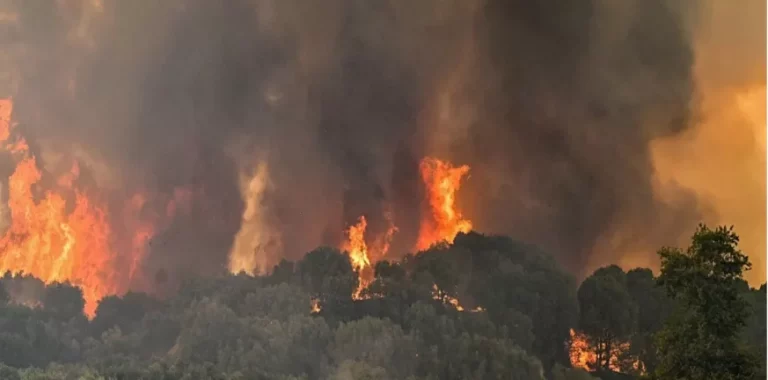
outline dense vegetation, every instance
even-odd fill
[[[374,282],[363,292],[363,300],[351,299],[359,281],[345,254],[330,248],[318,248],[297,262],[282,261],[269,276],[226,275],[216,278],[199,278],[186,282],[175,296],[161,301],[139,292],[103,298],[92,321],[84,316],[81,290],[67,284],[45,285],[30,276],[5,274],[0,309],[0,379],[516,379],[610,379],[641,375],[663,379],[743,379],[764,378],[766,288],[750,289],[742,279],[742,272],[750,266],[736,246],[738,238],[728,229],[711,230],[701,226],[687,251],[668,248],[660,250],[662,272],[656,279],[648,268],[625,271],[615,266],[601,268],[579,285],[558,267],[552,258],[532,247],[502,236],[459,235],[453,245],[441,245],[398,262],[378,262]],[[592,347],[591,373],[570,368],[569,346],[572,328]]]

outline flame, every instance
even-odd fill
[[[347,231],[348,239],[346,249],[348,252],[353,267],[357,270],[361,270],[366,267],[370,266],[370,261],[368,257],[367,246],[365,240],[365,231],[367,227],[366,217],[362,216],[358,219],[358,223],[349,227]]]
[[[384,258],[388,252],[395,233],[399,230],[394,224],[391,211],[386,211],[384,217],[388,224],[388,228],[386,232],[378,237],[375,241],[370,252],[372,255],[371,259],[374,263],[374,264]]]
[[[368,248],[365,239],[365,233],[367,226],[367,222],[364,216],[361,216],[356,224],[349,227],[347,231],[348,240],[344,248],[348,253],[353,268],[358,272],[359,280],[359,286],[352,297],[359,300],[362,290],[369,285],[372,280],[373,275],[370,270],[371,264],[368,254]]]
[[[464,311],[464,309],[456,298],[442,292],[440,290],[436,284],[433,284],[433,299],[442,301],[444,303],[452,306],[458,311]]]
[[[177,188],[166,206],[166,215],[154,214],[144,209],[150,200],[148,194],[138,193],[129,198],[121,214],[123,226],[130,234],[126,242],[114,233],[106,205],[74,185],[80,174],[80,167],[76,160],[70,170],[56,178],[55,187],[41,192],[43,174],[25,139],[16,133],[11,118],[14,103],[9,99],[0,99],[0,147],[9,153],[17,165],[8,180],[7,194],[10,224],[0,237],[0,272],[22,272],[33,275],[46,283],[67,282],[82,288],[86,315],[93,316],[99,300],[107,295],[123,293],[139,278],[141,260],[145,257],[148,244],[159,228],[165,227],[178,212],[188,212],[192,193],[187,189]],[[128,247],[125,258],[118,257],[115,246]],[[124,272],[116,269],[123,264],[127,265]]]
[[[460,188],[462,178],[469,172],[470,168],[466,165],[455,167],[450,163],[434,158],[427,157],[422,160],[420,164],[421,177],[426,187],[426,192],[429,209],[428,213],[422,220],[415,250],[419,251],[427,249],[434,244],[443,241],[451,243],[459,232],[469,232],[472,228],[471,221],[463,218],[461,214],[456,208],[456,193]]]
[[[318,299],[314,299],[314,298],[310,300],[311,314],[315,314],[319,313],[322,309]]]
[[[384,258],[389,249],[392,238],[398,229],[393,223],[390,214],[386,213],[386,219],[389,224],[388,230],[382,235],[377,238],[370,248],[366,242],[365,234],[368,225],[365,216],[360,216],[357,223],[349,227],[346,232],[348,240],[344,244],[342,248],[348,253],[353,268],[358,272],[359,282],[358,287],[353,295],[353,299],[360,299],[362,291],[374,280],[373,264]]]
[[[470,310],[466,310],[460,303],[458,299],[447,294],[441,291],[439,287],[435,284],[433,284],[432,291],[432,296],[434,300],[442,301],[444,304],[453,306],[456,310],[461,312],[468,311],[472,313],[481,312],[485,311],[485,308],[478,306]]]
[[[0,142],[5,143],[4,148],[12,154],[18,164],[9,179],[8,198],[11,220],[11,224],[0,240],[0,272],[20,270],[33,275],[48,283],[56,281],[68,281],[83,288],[87,314],[92,315],[100,298],[117,290],[110,270],[115,254],[110,248],[111,230],[105,209],[79,190],[74,189],[74,210],[67,212],[67,201],[63,195],[48,190],[37,201],[34,192],[42,176],[35,157],[30,153],[27,142],[21,137],[9,142],[14,125],[11,122],[12,100],[0,100]],[[79,173],[79,169],[76,164],[70,172],[59,178],[58,185],[70,190]]]
[[[278,255],[282,247],[282,242],[279,234],[270,228],[265,217],[266,208],[263,203],[264,196],[271,187],[268,168],[266,162],[260,162],[253,174],[246,175],[242,174],[240,180],[240,192],[245,205],[242,216],[240,229],[236,235],[229,256],[229,270],[233,273],[245,272],[251,275],[264,272],[269,266],[275,264],[272,259]]]
[[[166,229],[178,214],[188,215],[191,211],[191,202],[194,194],[191,189],[178,187],[173,190],[173,195],[168,199],[143,191],[133,194],[125,204],[122,210],[122,226],[129,232],[128,241],[123,244],[130,253],[126,283],[134,287],[145,286],[146,291],[151,291],[146,286],[150,285],[146,278],[142,278],[141,264],[146,255],[152,240],[160,230]],[[154,202],[165,203],[165,214],[155,211],[153,207],[148,207]]]
[[[589,371],[594,367],[597,361],[597,355],[594,349],[589,343],[586,336],[582,333],[577,332],[573,329],[570,329],[570,341],[569,354],[572,367],[579,368]],[[609,370],[616,372],[624,372],[619,364],[621,354],[627,351],[630,347],[629,343],[622,343],[612,350],[609,362]],[[642,364],[639,360],[635,359],[631,364],[634,371],[643,374],[644,372]]]
[[[569,354],[572,367],[579,368],[589,371],[590,369],[590,365],[595,363],[597,359],[596,355],[589,345],[584,335],[576,332],[574,329],[570,329],[570,345]]]

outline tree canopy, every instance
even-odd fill
[[[751,267],[747,256],[738,249],[739,238],[732,228],[720,227],[713,230],[701,224],[696,232],[688,249],[665,248],[660,251],[661,265],[660,284],[677,303],[677,308],[658,335],[658,348],[661,359],[654,374],[660,379],[752,379],[757,375],[758,361],[752,352],[748,351],[739,336],[750,315],[749,304],[743,295],[743,273]]]
[[[749,267],[729,230],[699,229],[689,250],[661,249],[662,271],[658,278],[646,267],[626,271],[616,266],[601,267],[579,284],[546,253],[509,237],[460,234],[452,244],[441,244],[399,260],[377,262],[372,283],[355,299],[358,278],[345,253],[329,247],[317,248],[295,263],[283,259],[269,275],[257,276],[242,274],[188,279],[176,292],[164,299],[133,292],[103,298],[91,320],[84,316],[81,290],[67,283],[44,284],[31,276],[7,273],[0,282],[0,379],[293,379],[401,379],[424,380],[503,379],[612,380],[648,375],[695,379],[701,371],[720,370],[746,378],[758,377],[752,354],[765,351],[765,286],[751,290],[741,279],[738,269]],[[573,338],[582,336],[587,344],[586,371],[572,360]],[[682,339],[696,339],[703,348],[690,351]],[[718,354],[705,352],[705,347],[718,347]],[[693,334],[692,323],[705,327]],[[698,364],[702,356],[713,363]],[[731,323],[731,330],[722,328],[721,323]]]

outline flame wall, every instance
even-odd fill
[[[733,148],[736,142],[752,146],[763,140],[730,122],[732,146],[714,137],[730,117],[744,119],[742,107],[733,106],[723,121],[701,118],[723,86],[734,88],[719,80],[764,64],[764,35],[745,34],[738,42],[763,51],[727,66],[711,68],[712,52],[735,41],[736,35],[719,33],[738,16],[700,2],[694,10],[672,0],[436,1],[389,0],[384,2],[263,0],[141,2],[96,0],[45,2],[3,0],[0,4],[0,96],[14,97],[14,118],[43,171],[42,188],[77,161],[81,167],[76,185],[100,196],[112,220],[114,254],[135,266],[139,279],[125,286],[161,290],[191,274],[263,270],[283,257],[295,259],[320,244],[343,246],[348,228],[365,216],[367,248],[397,226],[388,251],[398,255],[414,249],[429,209],[419,164],[424,157],[435,157],[472,168],[455,199],[465,219],[481,232],[510,234],[550,249],[573,273],[582,274],[606,262],[655,265],[654,249],[683,240],[700,220],[735,223],[755,263],[764,263],[764,236],[764,208],[744,206],[764,202],[764,161],[754,160],[762,151]],[[717,150],[734,164],[747,159],[754,163],[714,185],[691,162],[706,162],[710,150]],[[764,97],[764,77],[756,74],[738,82],[748,96]],[[13,173],[13,160],[0,161],[1,179]],[[765,114],[761,102],[746,113]],[[766,274],[756,271],[754,281],[764,281]],[[737,7],[715,1],[719,8]]]

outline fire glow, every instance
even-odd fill
[[[424,183],[426,194],[425,204],[427,209],[421,221],[416,247],[416,251],[422,251],[439,242],[445,242],[452,243],[456,235],[460,232],[469,232],[472,227],[471,221],[463,218],[455,204],[456,193],[460,188],[461,180],[469,172],[469,166],[455,167],[448,162],[430,157],[422,159],[420,165],[421,177]],[[392,216],[388,213],[386,218],[389,223],[389,227],[385,234],[377,238],[370,248],[366,241],[366,231],[368,224],[364,216],[359,217],[357,223],[346,229],[347,241],[340,247],[348,253],[353,268],[358,272],[359,280],[359,285],[353,297],[360,298],[362,292],[373,280],[373,266],[387,255],[393,236],[398,230],[392,221]],[[457,309],[463,310],[456,302]]]
[[[462,214],[456,209],[456,194],[460,188],[462,179],[471,169],[466,165],[455,167],[450,163],[433,158],[426,158],[420,162],[420,173],[426,189],[428,207],[428,211],[422,219],[417,242],[415,247],[417,251],[428,249],[432,245],[443,241],[451,243],[459,232],[468,233],[472,228],[471,221],[463,218]]]
[[[597,362],[605,359],[599,357],[594,348],[587,339],[587,336],[572,329],[570,331],[570,342],[569,353],[571,366],[589,371],[593,370]],[[608,368],[612,371],[617,372],[626,372],[621,368],[620,361],[623,353],[627,352],[630,348],[629,343],[621,343],[611,351]],[[637,359],[630,363],[631,367],[635,372],[643,374],[645,373],[643,366]]]
[[[13,101],[6,99],[0,101],[0,147],[12,156],[15,167],[8,181],[7,198],[10,223],[0,239],[0,272],[24,273],[33,275],[46,283],[69,282],[82,288],[86,304],[85,309],[86,315],[93,316],[99,300],[105,296],[125,292],[131,284],[139,280],[139,268],[150,240],[161,227],[178,212],[179,207],[185,210],[192,194],[179,188],[166,204],[165,215],[144,212],[149,199],[147,194],[135,193],[119,212],[125,230],[130,231],[130,236],[121,240],[114,230],[106,204],[85,190],[75,186],[81,171],[77,161],[73,162],[70,170],[58,176],[54,185],[37,195],[45,176],[50,174],[42,171],[26,140],[15,132],[12,120]],[[119,256],[116,244],[124,247],[125,255]],[[127,267],[127,271],[117,271],[123,264]]]
[[[361,216],[356,224],[349,227],[346,232],[348,240],[343,248],[348,254],[353,268],[358,272],[359,282],[358,288],[353,296],[356,299],[361,298],[362,290],[366,288],[372,281],[374,276],[374,269],[372,263],[374,264],[385,257],[388,251],[393,236],[397,229],[388,217],[390,225],[385,234],[381,236],[374,242],[370,248],[366,242],[365,234],[367,227],[367,221],[365,217]]]
[[[43,171],[27,142],[14,128],[12,118],[13,104],[11,100],[1,100],[0,108],[0,147],[12,157],[15,167],[9,178],[7,191],[9,222],[0,240],[0,271],[31,274],[47,283],[69,282],[82,288],[86,304],[85,313],[92,317],[100,299],[108,295],[125,293],[143,280],[142,264],[154,235],[168,226],[179,212],[188,212],[194,194],[187,189],[177,188],[170,197],[161,197],[141,190],[130,195],[121,208],[110,209],[104,195],[78,185],[81,168],[78,160],[73,160],[70,170],[58,175]],[[420,251],[440,242],[451,242],[459,232],[468,232],[473,224],[456,208],[455,199],[462,180],[469,170],[468,166],[455,167],[448,162],[427,156],[420,164],[421,177],[425,188],[424,211],[415,248]],[[359,273],[359,286],[353,297],[360,298],[362,291],[373,281],[375,264],[387,257],[392,240],[397,231],[392,212],[388,210],[384,215],[388,225],[384,233],[368,237],[368,221],[364,215],[346,230],[346,240],[340,248],[348,252],[353,268]],[[47,176],[55,176],[55,186],[42,187]],[[160,213],[150,211],[157,208],[159,201],[162,205]]]
[[[80,174],[76,164],[71,171],[60,178],[58,184],[75,195],[75,206],[71,214],[67,212],[67,202],[61,194],[48,190],[39,202],[34,199],[33,188],[43,177],[37,165],[36,159],[29,151],[26,141],[20,137],[13,141],[9,141],[14,126],[11,121],[13,102],[4,99],[0,104],[0,139],[4,144],[3,148],[13,155],[16,167],[9,179],[8,194],[8,207],[10,211],[11,225],[0,240],[0,271],[22,271],[32,274],[46,282],[69,281],[82,287],[87,304],[86,311],[92,313],[95,309],[95,302],[104,296],[118,291],[112,278],[113,272],[110,267],[115,254],[108,245],[112,232],[106,220],[106,212],[102,206],[92,201],[82,192],[72,187],[72,181]]]

